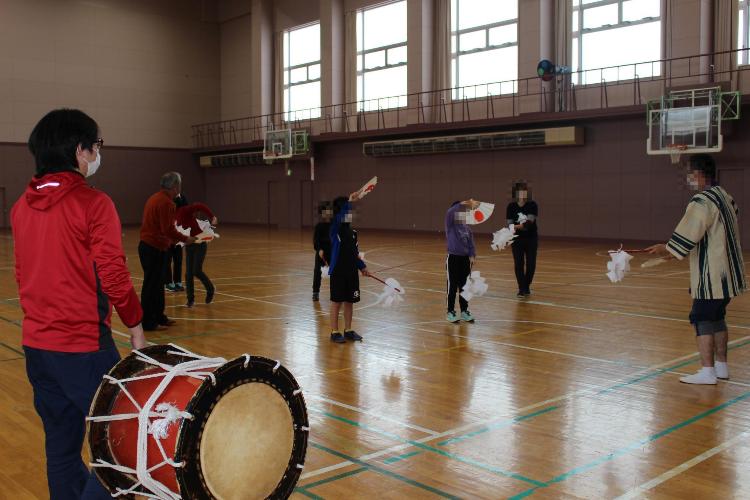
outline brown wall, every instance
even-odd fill
[[[585,122],[585,147],[543,148],[495,152],[384,158],[376,159],[362,156],[361,141],[316,144],[315,150],[315,178],[312,201],[306,211],[311,214],[315,202],[353,191],[375,174],[380,178],[377,190],[360,204],[356,225],[363,228],[433,231],[442,230],[444,212],[452,201],[472,197],[497,204],[492,221],[476,228],[478,232],[493,232],[505,223],[505,206],[510,200],[510,186],[513,179],[524,178],[532,183],[533,196],[540,205],[539,227],[542,235],[562,237],[661,240],[668,238],[682,214],[689,196],[681,171],[671,165],[668,156],[650,157],[645,154],[646,126],[642,116]],[[301,183],[309,178],[309,165],[294,163],[292,177],[285,177],[281,165],[211,169],[206,172],[206,186],[209,202],[213,204],[224,221],[262,223],[268,220],[268,180],[285,183],[292,200],[302,188]],[[726,188],[740,204],[750,210],[750,172],[743,159],[750,155],[750,133],[737,128],[725,143],[725,151],[717,156]],[[272,210],[289,210],[279,218],[290,221],[289,227],[298,227],[301,221],[296,207],[282,208],[272,204]],[[750,246],[750,218],[742,218],[745,244]]]
[[[195,164],[188,150],[105,148],[102,152],[102,164],[98,172],[89,179],[89,183],[104,191],[113,199],[123,224],[140,224],[143,206],[147,198],[159,189],[159,178],[165,172],[171,170],[179,171],[183,176],[183,190],[190,201],[205,200],[205,192],[202,179],[203,173]],[[10,208],[21,195],[34,171],[34,161],[24,144],[4,144],[0,143],[0,191],[5,188],[6,214],[0,213],[0,225],[9,224]]]
[[[215,3],[202,0],[1,0],[0,8],[0,141],[24,142],[36,122],[52,108],[75,107],[87,112],[99,122],[106,144],[145,147],[190,147],[191,124],[217,120],[220,112],[219,27],[216,21]]]

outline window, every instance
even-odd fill
[[[452,49],[451,80],[454,91],[453,99],[472,98],[515,92],[518,75],[518,0],[451,0],[451,45]]]
[[[309,25],[284,32],[283,48],[284,96],[284,114],[287,121],[308,119],[320,117],[321,95],[320,78],[321,74],[320,39],[320,23]]]
[[[737,48],[742,49],[738,55],[738,64],[745,65],[749,63],[748,50],[750,47],[750,39],[748,26],[750,26],[750,9],[748,9],[749,0],[739,0],[738,41]]]
[[[574,75],[573,83],[586,84],[632,79],[636,76],[643,78],[660,75],[662,64],[649,62],[661,59],[661,2],[653,0],[573,0],[572,27],[572,70],[584,72]],[[600,72],[597,68],[609,68]]]
[[[358,11],[356,20],[357,46],[357,90],[358,110],[363,111],[401,107],[406,106],[407,82],[407,6],[405,0],[377,7]]]

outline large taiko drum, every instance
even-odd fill
[[[88,420],[89,442],[94,470],[113,496],[128,497],[135,495],[167,499],[211,499],[235,500],[289,497],[300,476],[305,457],[309,427],[305,402],[300,388],[291,373],[276,361],[261,357],[245,355],[228,362],[222,358],[206,358],[172,345],[158,345],[136,351],[122,360],[106,375],[95,396]]]

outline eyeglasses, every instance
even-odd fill
[[[93,145],[94,149],[98,150],[102,148],[104,144],[104,142],[103,138],[98,138],[94,143]]]

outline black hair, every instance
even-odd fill
[[[348,202],[350,198],[343,196],[341,196],[334,199],[333,204],[333,210],[334,214],[339,214],[344,208]]]
[[[332,203],[329,201],[323,201],[319,202],[317,211],[318,215],[322,215],[325,210],[331,210],[332,208]]]
[[[527,200],[531,200],[531,193],[527,181],[514,181],[512,185],[512,197],[515,201],[518,198],[517,193],[520,189],[521,190],[527,191]]]
[[[710,180],[713,183],[716,177],[716,166],[714,158],[711,155],[703,153],[704,154],[695,154],[690,156],[689,161],[689,169],[692,171],[702,172],[706,178]]]
[[[35,159],[37,176],[42,176],[49,173],[78,170],[76,151],[79,143],[83,149],[93,151],[93,145],[97,142],[99,128],[95,120],[79,110],[63,108],[49,112],[38,122],[32,131],[28,141],[28,147]]]

